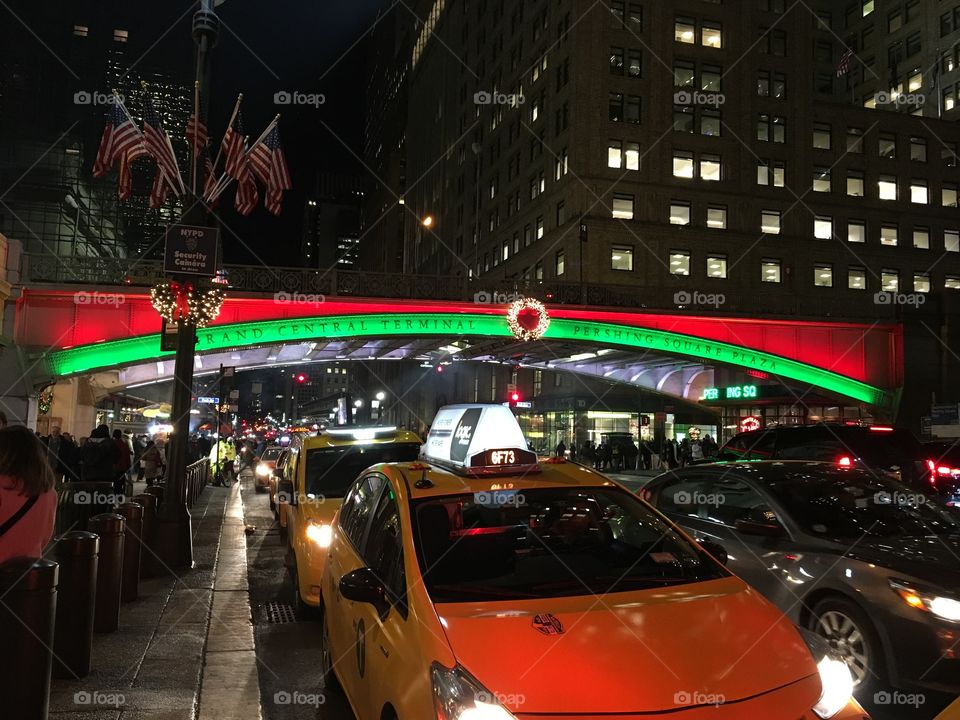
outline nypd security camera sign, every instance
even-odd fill
[[[182,275],[214,276],[218,269],[219,261],[218,254],[219,250],[218,229],[209,227],[182,225],[169,225],[165,237],[165,250],[164,273]]]

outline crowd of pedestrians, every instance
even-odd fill
[[[665,438],[660,444],[650,440],[641,440],[639,446],[632,439],[620,438],[610,441],[605,439],[598,443],[588,440],[578,445],[572,441],[569,448],[562,439],[555,449],[556,456],[567,456],[571,459],[593,467],[597,470],[616,472],[629,469],[663,471],[714,458],[718,455],[719,445],[709,434],[700,439],[692,439],[686,436],[681,440]]]

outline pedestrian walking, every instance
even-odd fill
[[[148,487],[152,486],[160,475],[162,462],[162,457],[160,452],[154,441],[148,440],[140,461],[145,481]]]
[[[557,457],[566,457],[566,446],[561,438],[556,448],[556,452],[555,453]]]
[[[46,449],[33,432],[23,426],[7,426],[0,428],[0,564],[17,557],[40,558],[44,548],[53,537],[57,502],[53,470],[45,459]]]
[[[100,481],[114,483],[116,476],[115,468],[117,459],[118,450],[110,435],[108,425],[101,424],[93,431],[80,450],[80,479],[86,482]]]

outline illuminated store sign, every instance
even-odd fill
[[[513,337],[503,314],[433,313],[380,313],[281,319],[213,326],[198,331],[197,353],[227,350],[244,347],[358,337],[415,336]],[[584,341],[595,344],[666,353],[708,363],[716,363],[769,373],[872,404],[884,402],[884,390],[851,378],[799,361],[746,347],[663,330],[631,327],[606,322],[553,318],[542,340]],[[49,352],[47,359],[51,373],[60,376],[138,363],[173,355],[169,352],[158,352],[159,336],[155,334]]]
[[[756,385],[734,385],[734,386],[706,388],[704,391],[703,400],[707,401],[714,400],[728,400],[751,399],[760,397],[760,388]]]

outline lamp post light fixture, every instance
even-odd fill
[[[382,391],[378,392],[377,392],[375,398],[379,401],[383,401],[385,398],[385,393]]]
[[[429,229],[433,226],[435,221],[433,215],[428,214],[421,219],[421,223],[424,227]]]

